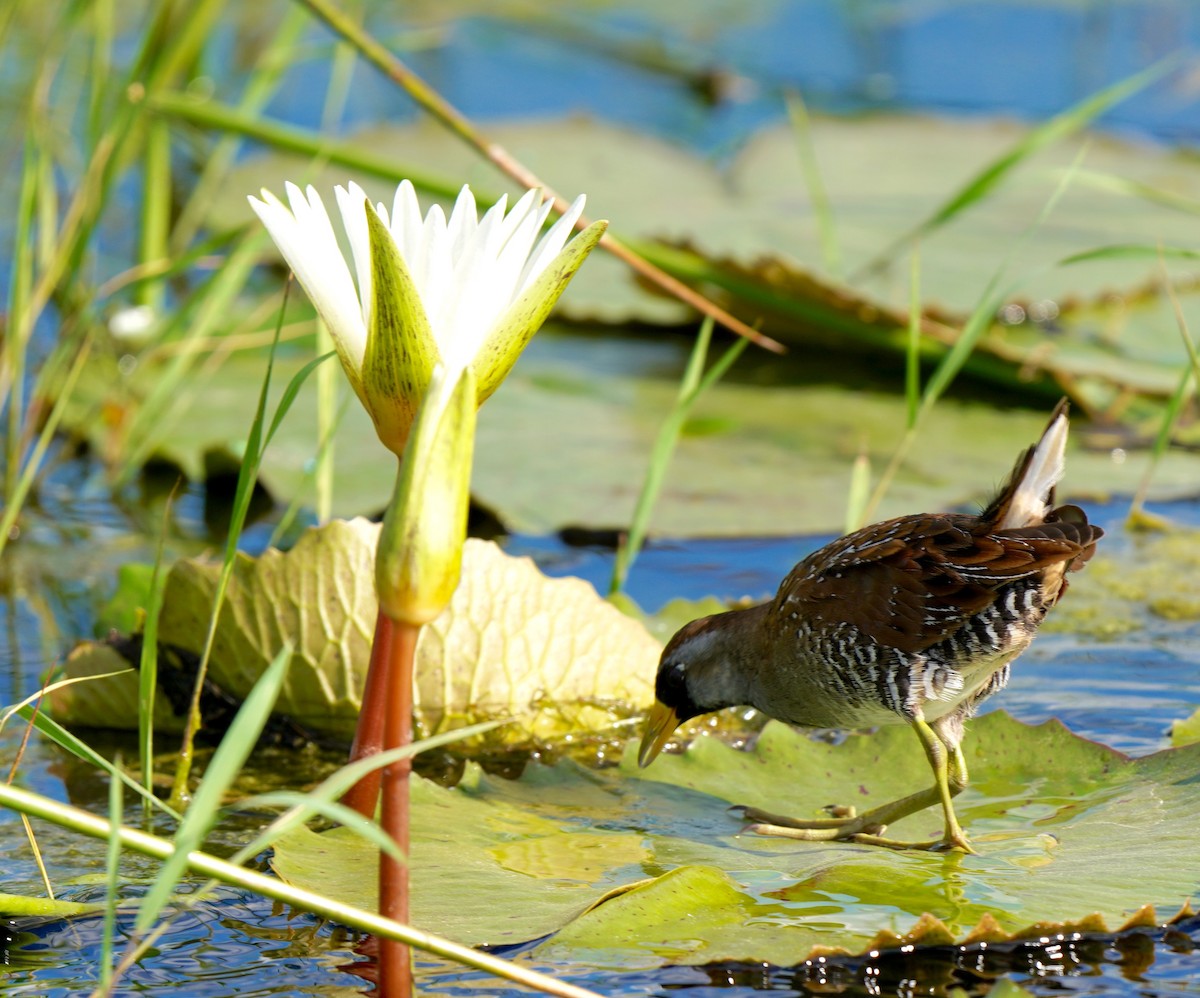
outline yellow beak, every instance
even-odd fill
[[[643,768],[650,764],[670,738],[680,722],[675,711],[656,700],[647,718],[638,758],[639,766]]]

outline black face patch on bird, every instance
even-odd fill
[[[656,697],[659,702],[673,710],[680,723],[701,714],[708,712],[708,708],[701,707],[695,703],[688,688],[686,665],[681,662],[663,661],[656,678]]]

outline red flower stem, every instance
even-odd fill
[[[409,925],[409,888],[408,865],[410,832],[409,789],[411,759],[405,758],[383,769],[381,822],[384,829],[399,846],[405,858],[405,863],[381,852],[379,871],[379,915]],[[414,655],[421,626],[392,620],[381,612],[377,622],[376,641],[385,645],[389,663],[384,701],[386,705],[383,727],[383,749],[388,750],[411,744],[412,731]],[[379,992],[382,998],[409,998],[412,993],[410,948],[394,940],[380,938],[379,943]]]
[[[369,666],[349,761],[354,762],[379,752],[383,744],[392,658],[393,623],[381,609],[378,613]],[[380,770],[375,770],[352,787],[342,798],[342,803],[368,818],[375,817],[382,774]]]

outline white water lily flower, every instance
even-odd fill
[[[595,223],[567,244],[584,204],[583,196],[539,239],[551,207],[536,190],[528,192],[507,212],[505,196],[480,218],[470,188],[463,186],[448,220],[438,204],[422,217],[413,186],[407,179],[399,185],[390,211],[381,203],[369,209],[364,191],[355,183],[335,189],[339,212],[353,260],[353,277],[321,198],[311,185],[306,193],[287,183],[288,207],[267,191],[248,199],[331,332],[347,376],[374,421],[382,442],[400,455],[435,365],[443,364],[450,384],[468,367],[473,373],[479,405],[496,389],[584,259],[603,234],[605,223]]]

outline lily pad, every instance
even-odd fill
[[[1184,720],[1175,722],[1172,726],[1170,734],[1172,744],[1177,747],[1196,743],[1200,743],[1200,708],[1194,713]]]
[[[473,493],[515,531],[540,533],[571,525],[624,527],[630,520],[656,433],[674,401],[686,346],[632,340],[614,341],[545,331],[535,339],[506,382],[480,412]],[[651,528],[659,535],[773,535],[830,531],[841,528],[853,462],[862,450],[876,469],[883,469],[902,437],[906,419],[904,399],[879,391],[787,384],[787,374],[744,356],[728,377],[704,395],[693,414],[704,432],[685,433],[668,471],[664,493],[654,511]],[[877,514],[883,517],[982,501],[1044,426],[1044,412],[1001,412],[988,405],[946,399],[931,411],[911,456],[894,481]],[[172,429],[159,446],[157,457],[177,463],[192,479],[203,479],[206,454],[236,451],[250,424],[266,359],[257,352],[229,357],[201,393],[172,413]],[[395,476],[389,462],[381,462],[370,420],[352,400],[335,436],[335,510],[346,516],[376,511],[387,503]],[[311,460],[317,448],[315,385],[304,388],[266,453],[260,481],[279,499],[309,495]],[[1145,467],[1133,455],[1118,463],[1110,439],[1090,449],[1084,423],[1076,424],[1062,495],[1077,499],[1133,492]],[[116,384],[131,398],[154,383],[159,365],[147,360],[128,378],[98,357],[68,421],[105,453],[108,431],[93,413]],[[1154,473],[1154,496],[1161,498],[1193,493],[1200,478],[1200,456],[1172,450]],[[278,387],[308,358],[287,355],[276,363]]]
[[[509,557],[490,541],[468,540],[464,553],[462,580],[447,610],[423,630],[416,658],[415,718],[422,733],[432,734],[491,718],[512,718],[514,722],[481,736],[475,747],[536,747],[585,732],[602,732],[649,703],[660,645],[644,627],[600,598],[590,584],[577,579],[548,579],[526,558]],[[373,565],[379,525],[360,519],[308,530],[288,553],[271,550],[256,559],[239,553],[214,641],[208,677],[226,692],[244,699],[285,640],[293,641],[295,652],[276,709],[311,730],[349,740],[357,720],[377,610]],[[198,656],[204,645],[221,565],[208,559],[183,559],[168,573],[158,635],[163,644]],[[68,687],[55,701],[55,710],[66,721],[107,727],[120,717],[136,724],[136,685],[132,677],[119,688],[102,681]],[[68,663],[69,675],[110,671],[119,656],[105,645],[86,645]]]
[[[805,188],[795,133],[784,125],[765,129],[751,139],[726,169],[656,138],[587,118],[492,124],[491,135],[565,192],[587,191],[592,213],[611,219],[613,230],[662,267],[718,296],[737,314],[777,338],[813,349],[866,350],[902,363],[909,282],[905,248],[879,268],[871,263],[942,205],[951,192],[1022,141],[1028,129],[1011,121],[954,120],[879,114],[846,119],[815,117],[811,129],[845,267],[844,274],[822,274],[816,216]],[[1160,287],[1164,267],[1181,290],[1193,289],[1200,270],[1192,258],[1157,259],[1153,252],[1097,254],[1064,269],[1058,263],[1113,244],[1195,248],[1194,216],[1200,201],[1200,174],[1188,155],[1100,136],[1077,136],[1030,155],[988,196],[921,239],[921,284],[927,341],[935,357],[945,351],[997,271],[1017,301],[981,342],[967,370],[1028,395],[1065,390],[1095,407],[1126,406],[1122,387],[1160,397],[1169,393],[1186,359],[1174,315]],[[679,303],[641,285],[615,259],[599,253],[582,269],[563,305],[563,314],[584,321],[678,323],[690,315]],[[423,171],[470,181],[491,194],[514,188],[455,138],[430,122],[369,128],[347,141]],[[243,200],[232,195],[305,177],[327,190],[353,176],[378,198],[388,200],[394,183],[332,167],[313,175],[310,162],[294,154],[272,154],[245,160],[229,180],[230,198],[215,209],[214,226],[236,225],[251,218]],[[1082,150],[1084,167],[1033,237],[1024,236]],[[1183,307],[1193,326],[1200,317],[1200,297],[1188,293]],[[1158,308],[1136,307],[1146,297]]]
[[[750,804],[815,817],[830,801],[868,807],[926,784],[929,772],[916,738],[902,726],[828,745],[779,724],[768,725],[752,751],[738,751],[710,738],[698,738],[684,754],[662,757],[642,772],[629,752],[618,771],[589,772],[572,763],[529,767],[519,782],[473,774],[465,787],[450,790],[423,787],[414,809],[414,924],[474,944],[535,938],[558,927],[534,952],[551,963],[630,968],[731,959],[794,964],[812,954],[983,938],[999,939],[1066,926],[1102,931],[1152,919],[1147,903],[1173,913],[1200,889],[1200,856],[1194,848],[1194,828],[1200,817],[1200,745],[1133,759],[1073,735],[1055,721],[1031,727],[995,712],[972,723],[964,746],[974,782],[959,799],[958,811],[980,854],[971,856],[886,851],[847,843],[805,843],[741,834],[742,823],[726,810],[731,804]],[[274,864],[284,880],[368,907],[374,903],[374,850],[340,832],[319,835],[303,830],[278,845]],[[556,852],[555,836],[612,836],[613,860],[603,872],[590,861],[566,865],[563,871],[508,856]],[[905,819],[889,831],[900,837],[928,837],[940,833],[940,815],[934,809]],[[570,917],[572,907],[610,892],[603,903]],[[458,849],[446,848],[446,828],[463,830]],[[482,893],[492,899],[486,907],[468,902]]]

